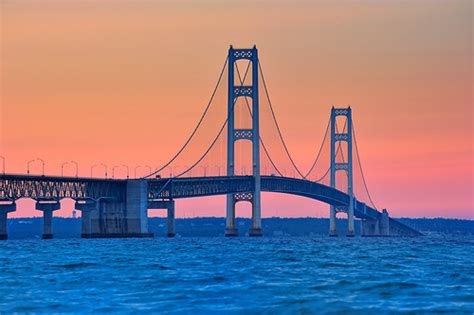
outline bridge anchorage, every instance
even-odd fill
[[[161,168],[140,179],[105,179],[59,176],[0,174],[0,239],[7,239],[7,214],[16,211],[16,201],[22,197],[36,200],[36,209],[43,213],[43,239],[53,238],[53,213],[60,208],[60,200],[67,198],[75,200],[75,209],[81,211],[81,238],[120,237],[152,237],[148,227],[148,209],[167,209],[167,237],[175,237],[175,200],[187,198],[226,195],[226,236],[238,236],[238,231],[235,222],[235,205],[239,202],[250,202],[252,206],[252,223],[249,236],[262,236],[261,213],[261,191],[297,195],[327,203],[330,207],[330,219],[329,236],[336,236],[336,213],[347,213],[347,236],[355,236],[354,219],[360,219],[361,236],[417,236],[419,232],[390,217],[386,210],[377,211],[369,195],[370,206],[355,198],[353,186],[353,140],[359,168],[360,162],[353,125],[351,108],[332,108],[330,122],[330,155],[329,168],[321,179],[313,181],[307,179],[318,159],[318,155],[313,166],[307,174],[301,173],[294,163],[285,144],[271,105],[256,47],[249,49],[236,49],[231,46],[216,89],[228,63],[228,84],[227,117],[219,133],[203,156],[187,170],[169,178],[162,178],[156,175],[170,165],[186,147],[199,127],[212,101],[212,97],[195,130],[175,156]],[[259,121],[259,76],[260,74],[273,117],[287,154],[301,178],[285,177],[271,158],[260,136]],[[210,176],[196,177],[186,176],[206,155],[213,146],[225,127],[227,127],[227,174],[223,176]],[[243,140],[250,141],[252,145],[252,175],[235,175],[235,143]],[[251,115],[252,127],[247,129],[236,128],[234,109],[236,100],[244,98]],[[236,61],[246,59],[252,67],[252,85],[244,85],[245,79],[241,80]],[[260,145],[276,171],[280,176],[261,174]],[[336,188],[337,172],[343,172],[347,177],[347,190],[343,191]],[[343,143],[347,143],[347,158],[340,159],[340,148]],[[345,127],[340,132],[336,122],[337,117],[345,119]],[[325,185],[320,181],[330,173],[330,185]],[[234,83],[235,73],[241,84]]]

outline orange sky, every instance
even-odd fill
[[[291,151],[303,169],[307,169],[313,158],[313,148],[321,141],[331,106],[352,105],[364,169],[371,192],[377,204],[387,208],[393,216],[436,216],[474,218],[473,191],[473,118],[472,18],[472,1],[341,1],[336,4],[331,1],[203,1],[61,1],[1,0],[1,28],[0,155],[7,157],[7,172],[25,172],[27,160],[38,157],[46,160],[46,173],[59,174],[61,162],[73,159],[80,163],[80,175],[89,176],[91,164],[103,162],[111,166],[118,164],[160,166],[175,152],[187,137],[206,104],[226,55],[229,43],[241,48],[257,45],[274,104]],[[298,197],[278,196],[263,199],[263,216],[327,216],[327,206]],[[223,198],[184,200],[178,204],[178,215],[225,215]],[[16,216],[38,215],[30,201],[25,201]],[[238,215],[249,215],[248,204],[238,209]],[[70,215],[70,201],[66,201],[64,215]]]

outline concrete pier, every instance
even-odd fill
[[[167,236],[170,237],[174,237],[175,235],[175,203],[172,199],[172,201],[169,201],[167,211]]]
[[[384,208],[378,219],[367,219],[361,220],[361,236],[391,236],[390,230],[390,226],[389,222],[390,222],[388,211]]]
[[[364,219],[362,220],[361,221],[361,236],[378,236],[379,234],[379,221],[377,220]]]
[[[53,216],[53,212],[60,209],[60,202],[56,200],[42,200],[36,202],[36,210],[42,211],[43,213],[43,233],[42,238],[45,239],[52,239],[53,237],[52,222]]]
[[[85,238],[109,238],[132,237],[153,237],[153,234],[148,232],[148,219],[147,215],[148,203],[148,185],[146,180],[138,179],[127,180],[125,200],[120,200],[109,198],[100,198],[96,201],[92,200],[81,200],[76,202],[76,209],[82,210],[82,220],[81,236]]]
[[[175,201],[173,200],[153,200],[148,203],[148,208],[151,209],[166,209],[167,211],[167,236],[170,237],[174,237],[175,235]]]
[[[238,236],[238,231],[236,227],[235,220],[235,209],[236,205],[235,204],[234,195],[230,194],[229,193],[226,197],[226,223],[225,236],[228,237],[234,237]]]
[[[385,209],[383,209],[379,219],[379,232],[381,236],[389,236],[390,234],[389,215],[387,210]]]
[[[335,206],[331,205],[330,208],[330,218],[329,236],[332,237],[336,237],[338,236],[337,232],[336,223],[336,210]]]
[[[16,203],[13,201],[3,201],[1,202],[0,203],[0,240],[7,240],[8,238],[7,223],[8,217],[8,213],[16,210]]]
[[[353,237],[355,236],[354,223],[354,206],[355,198],[352,196],[351,195],[347,216],[348,214],[347,225],[347,232],[346,236],[349,237]]]
[[[252,204],[252,226],[249,232],[249,236],[255,237],[259,237],[263,235],[262,233],[261,218],[261,214],[260,207],[257,203],[257,195],[255,195]]]
[[[84,238],[90,238],[92,233],[92,229],[91,216],[92,212],[94,211],[98,212],[98,204],[96,201],[92,200],[78,200],[75,204],[75,209],[81,211],[81,237]]]
[[[86,219],[83,226],[84,229],[88,229],[87,224],[88,220],[90,223],[90,233],[83,233],[82,237],[87,238],[106,238],[129,237],[135,236],[127,234],[126,217],[126,204],[123,202],[119,202],[109,199],[99,199],[95,207],[91,207],[89,213],[89,220]]]
[[[149,233],[147,212],[148,208],[148,187],[147,180],[141,179],[132,179],[127,181],[127,187],[126,202],[125,215],[126,233],[128,237],[153,237],[153,234]]]

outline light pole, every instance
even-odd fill
[[[2,160],[2,167],[3,175],[5,175],[5,158],[4,156],[0,156],[0,157]]]
[[[129,179],[129,169],[128,165],[123,164],[122,166],[125,168],[126,168],[127,172],[127,174],[126,178]]]
[[[77,179],[78,175],[78,163],[76,161],[73,160],[69,162],[75,165],[75,170],[76,172],[75,171],[76,177]]]
[[[27,174],[30,174],[30,164],[34,162],[36,160],[34,159],[30,160],[27,162]]]
[[[114,178],[115,169],[120,167],[124,167],[127,171],[127,180],[129,177],[129,168],[128,166],[123,164],[124,165],[117,165],[112,168],[112,178]]]
[[[134,170],[134,177],[137,178],[137,169],[142,168],[140,167],[144,167],[147,168],[149,172],[148,174],[152,173],[151,168],[151,166],[147,165],[141,166],[143,165],[139,165],[135,167]]]
[[[105,178],[107,178],[107,166],[103,163],[99,163],[101,164],[95,164],[91,166],[91,172],[90,170],[91,174],[90,177],[92,178],[93,173],[93,169],[96,167],[101,166],[103,166],[105,171]]]
[[[172,168],[172,176],[175,176],[177,172],[176,173],[175,169],[179,169],[181,167],[178,165],[174,166]]]
[[[70,163],[68,162],[63,162],[61,165],[61,176],[63,176],[64,166]]]
[[[201,166],[201,167],[203,170],[203,177],[206,177],[206,171],[208,167],[209,166]]]
[[[44,176],[45,164],[44,160],[40,158],[35,158],[37,159],[33,159],[27,162],[27,174],[30,174],[30,167],[31,163],[35,162],[36,161],[40,161],[42,164],[42,176]]]
[[[43,159],[39,158],[36,159],[42,163],[42,176],[46,175],[45,174],[45,163]]]
[[[117,166],[113,166],[112,171],[112,178],[114,178],[115,167],[116,168],[121,166],[115,165]]]
[[[218,176],[221,176],[221,167],[219,166],[214,166],[216,167]]]

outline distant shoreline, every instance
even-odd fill
[[[263,218],[262,223],[264,236],[269,237],[292,236],[324,236],[328,234],[329,218]],[[426,235],[438,234],[457,235],[474,235],[474,220],[437,218],[399,218],[400,221],[412,227]],[[200,218],[177,218],[175,222],[177,236],[190,237],[209,237],[224,236],[225,224],[225,217],[202,217]],[[25,217],[23,218],[10,218],[7,223],[9,239],[29,239],[42,238],[42,217]],[[73,218],[53,217],[53,230],[54,238],[80,238],[81,224],[81,218]],[[149,231],[156,237],[166,237],[166,218],[153,217],[148,220]],[[236,218],[236,224],[240,236],[246,236],[250,228],[251,220],[247,218]],[[337,229],[340,236],[345,236],[347,223],[345,219],[337,219]],[[355,229],[356,235],[360,235],[360,225],[356,220]]]
[[[436,217],[390,217],[397,220],[439,220],[437,219],[446,220],[473,221],[474,223],[474,219],[458,218]],[[265,217],[261,219],[264,220],[274,219],[295,220],[306,219],[310,220],[314,219],[315,220],[324,220],[329,218],[321,217],[286,217],[275,216],[271,217]],[[176,220],[183,220],[206,219],[225,219],[225,216],[220,217],[212,216],[198,216],[194,217],[188,217],[184,218],[180,217],[176,217]],[[7,218],[10,219],[35,219],[42,218],[42,216],[33,216],[31,217],[25,217]],[[70,219],[75,219],[79,220],[82,218],[78,217],[75,218],[71,217],[56,216],[53,218]],[[155,216],[148,219],[163,218],[165,217],[160,217]],[[250,218],[238,217],[236,219],[246,219],[250,220]],[[338,218],[338,219],[345,220],[342,218]]]

